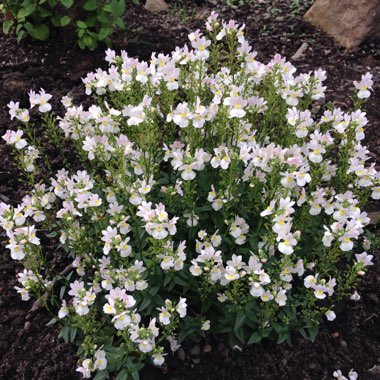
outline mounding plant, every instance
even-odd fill
[[[362,144],[367,117],[360,107],[371,91],[372,77],[368,72],[355,85],[352,108],[346,112],[328,103],[326,111],[315,106],[324,98],[326,73],[322,70],[297,75],[295,67],[278,54],[267,64],[259,62],[244,36],[244,27],[233,21],[218,21],[218,14],[212,13],[206,23],[208,38],[198,30],[189,35],[191,47],[176,48],[170,55],[153,53],[149,63],[110,50],[106,51],[107,70],[98,69],[83,80],[87,94],[92,96],[93,103],[90,107],[76,106],[68,95],[61,100],[67,112],[59,118],[52,111],[51,96],[44,91],[29,93],[31,112],[14,102],[9,103],[10,115],[21,125],[17,131],[8,130],[2,138],[10,145],[22,172],[32,188],[19,205],[0,204],[0,222],[9,237],[8,248],[13,259],[22,261],[25,269],[19,273],[17,291],[25,301],[33,297],[50,309],[55,305],[60,310],[51,322],[62,324],[61,337],[78,344],[80,360],[77,370],[86,378],[105,379],[117,372],[117,379],[138,378],[138,371],[149,361],[162,366],[168,350],[175,351],[185,339],[199,340],[209,332],[227,335],[231,343],[258,343],[264,338],[290,343],[294,331],[313,341],[322,318],[335,319],[334,303],[352,294],[373,256],[367,252],[376,239],[364,229],[370,220],[363,208],[369,198],[380,199],[379,174],[369,160],[369,152]],[[53,174],[43,141],[35,136],[36,123],[30,120],[37,120],[49,145],[54,144],[60,149],[70,143],[73,157],[64,157],[65,167]],[[51,252],[40,242],[44,239],[72,263],[58,274],[52,266]]]

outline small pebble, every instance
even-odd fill
[[[26,321],[24,325],[24,330],[28,331],[30,330],[32,326],[30,322],[28,321]]]
[[[186,357],[185,352],[181,346],[177,351],[178,355],[178,356],[180,359],[180,360],[184,361]]]
[[[200,347],[199,345],[195,345],[190,351],[190,355],[193,356],[199,356],[201,351]]]
[[[203,351],[206,353],[208,353],[212,351],[212,347],[208,344],[204,346]]]

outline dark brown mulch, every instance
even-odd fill
[[[299,14],[292,15],[291,1],[279,0],[256,1],[228,9],[224,2],[194,2],[188,0],[184,3],[172,1],[172,12],[160,15],[151,15],[141,6],[131,8],[126,17],[127,31],[115,36],[114,47],[117,51],[124,49],[132,56],[148,59],[152,51],[169,52],[186,41],[188,32],[203,27],[203,18],[214,9],[223,14],[225,19],[233,18],[246,23],[247,34],[258,54],[259,61],[267,61],[276,51],[290,58],[305,41],[310,45],[303,57],[294,64],[303,72],[322,67],[327,70],[329,90],[326,97],[340,107],[347,107],[353,80],[370,69],[376,80],[375,94],[366,105],[369,121],[366,142],[376,158],[380,156],[380,105],[379,94],[380,72],[380,48],[379,41],[365,45],[352,54],[336,46],[330,38],[316,31],[301,19],[306,5],[300,5]],[[359,371],[359,379],[374,378],[368,370],[380,363],[379,302],[380,262],[376,259],[376,265],[372,267],[359,288],[362,299],[358,302],[348,301],[337,306],[337,320],[322,327],[315,344],[296,338],[292,347],[265,342],[261,345],[239,349],[231,349],[223,338],[211,337],[200,344],[185,344],[174,357],[168,357],[168,364],[161,370],[148,367],[141,375],[142,380],[157,379],[269,379],[331,379],[333,371],[340,368],[346,375],[351,367]],[[47,311],[41,310],[26,320],[32,301],[22,303],[13,288],[16,284],[15,275],[22,267],[12,260],[2,244],[0,248],[0,379],[56,380],[77,378],[75,348],[58,340],[58,326],[44,327],[51,317]],[[61,36],[45,45],[30,41],[18,46],[13,38],[0,35],[0,134],[10,127],[6,104],[11,100],[19,100],[26,106],[28,90],[42,88],[55,96],[55,106],[59,105],[60,97],[70,92],[78,102],[84,99],[81,78],[99,66],[105,67],[103,48],[93,52],[81,51]],[[0,144],[0,201],[18,203],[24,191],[7,148]],[[5,234],[0,231],[0,241],[5,243]]]

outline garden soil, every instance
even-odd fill
[[[228,8],[225,2],[186,1],[181,3],[171,1],[171,11],[161,14],[151,14],[142,6],[131,6],[125,18],[127,30],[114,35],[113,48],[117,51],[126,50],[129,55],[148,60],[152,51],[168,53],[177,45],[181,46],[186,42],[188,33],[198,28],[202,30],[204,18],[214,9],[226,19],[233,18],[245,23],[248,39],[258,52],[258,59],[265,63],[276,51],[290,59],[305,41],[308,47],[300,58],[293,62],[300,72],[308,72],[322,66],[328,72],[326,101],[333,100],[335,105],[344,108],[349,107],[353,81],[369,70],[375,75],[375,93],[366,105],[369,122],[366,141],[379,168],[380,144],[380,41],[369,42],[357,51],[350,53],[336,46],[330,38],[318,32],[301,19],[310,1],[258,0]],[[333,370],[341,369],[345,375],[352,368],[359,372],[359,379],[380,379],[380,306],[378,289],[380,284],[380,259],[375,257],[375,264],[364,278],[358,290],[362,298],[358,302],[348,301],[336,305],[337,320],[323,324],[315,343],[308,342],[299,337],[294,337],[292,347],[265,341],[260,345],[231,348],[224,337],[210,337],[198,344],[186,343],[173,355],[168,355],[166,364],[160,369],[147,366],[141,374],[141,380],[167,379],[230,380],[240,379],[277,380],[332,379]],[[0,380],[72,380],[80,378],[76,372],[76,348],[58,338],[59,325],[45,326],[52,317],[47,310],[41,309],[33,313],[28,312],[34,301],[22,302],[14,289],[17,273],[23,267],[11,259],[5,247],[6,235],[0,231]],[[81,51],[63,33],[46,44],[27,41],[18,46],[14,38],[0,34],[0,135],[15,124],[10,122],[6,105],[11,100],[20,101],[22,106],[27,106],[28,90],[42,87],[49,93],[54,95],[54,109],[59,108],[59,99],[69,92],[77,102],[86,101],[81,78],[98,67],[105,67],[103,46],[94,52]],[[0,201],[16,204],[24,194],[25,188],[19,178],[8,148],[0,144]],[[53,264],[58,270],[68,263],[61,253],[55,251],[54,245],[49,248]],[[51,161],[54,167],[59,168],[60,158],[52,151]],[[376,205],[369,204],[368,210],[376,213]]]

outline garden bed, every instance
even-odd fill
[[[375,93],[366,105],[367,116],[370,121],[365,142],[379,165],[380,145],[380,113],[378,96],[380,79],[380,52],[376,43],[366,45],[353,54],[335,46],[332,40],[319,33],[302,21],[303,8],[291,8],[288,1],[261,1],[229,9],[221,2],[172,4],[174,11],[161,15],[150,14],[141,6],[131,8],[126,17],[127,31],[116,35],[113,48],[117,51],[124,49],[131,56],[148,59],[152,51],[167,53],[185,42],[189,32],[202,27],[204,18],[213,10],[219,11],[225,18],[232,18],[246,23],[247,37],[257,51],[259,60],[266,63],[276,51],[290,58],[305,41],[310,45],[301,58],[293,63],[301,71],[306,72],[321,67],[327,70],[329,91],[334,91],[334,105],[346,108],[350,102],[347,94],[351,93],[353,81],[369,70],[374,74]],[[375,266],[371,267],[358,290],[361,297],[359,302],[349,301],[335,306],[337,320],[323,325],[314,345],[295,336],[293,346],[279,345],[264,341],[262,345],[231,349],[225,340],[211,337],[199,344],[185,344],[160,370],[149,366],[141,375],[141,379],[238,379],[317,379],[332,378],[333,370],[340,369],[346,374],[352,367],[358,371],[360,379],[375,378],[369,370],[380,363],[378,286],[380,281],[379,260],[375,258]],[[33,301],[23,302],[15,291],[16,279],[15,275],[22,267],[12,259],[2,243],[0,261],[0,379],[74,379],[79,377],[75,371],[76,365],[75,347],[64,343],[57,338],[59,329],[56,325],[44,327],[51,318],[48,312],[41,309],[34,313],[28,313]],[[53,104],[57,109],[60,98],[70,92],[77,101],[85,99],[81,80],[88,72],[104,65],[104,52],[101,48],[94,52],[82,51],[61,36],[45,45],[27,42],[19,47],[13,38],[0,35],[1,67],[0,125],[3,132],[10,127],[7,104],[10,100],[19,100],[26,104],[29,89],[37,90],[41,87],[54,96]],[[25,188],[18,179],[17,169],[12,162],[9,149],[0,145],[0,201],[15,203],[21,199]],[[52,250],[58,268],[66,266],[64,260]],[[53,164],[59,168],[59,158],[52,157]],[[5,234],[1,232],[1,242],[5,243]],[[327,93],[327,101],[332,99],[331,93]],[[369,205],[371,211],[376,211],[375,206]]]

